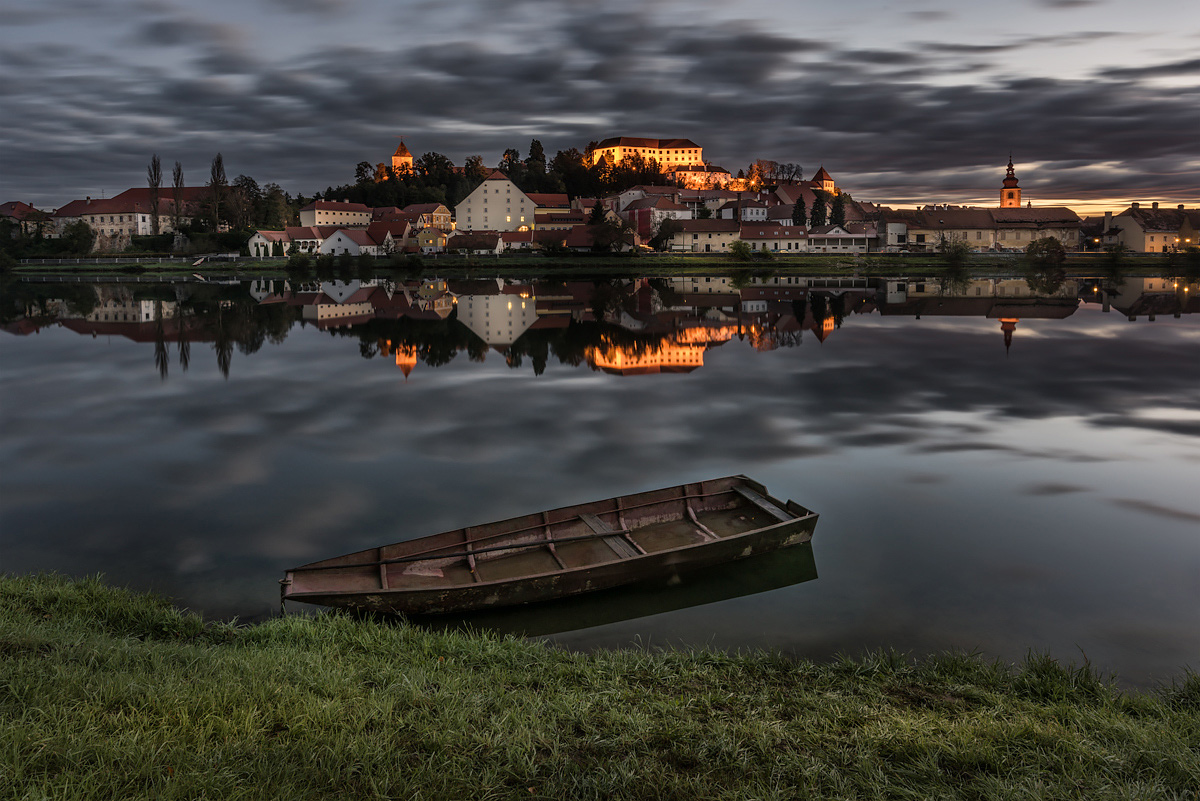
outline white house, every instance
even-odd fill
[[[373,255],[380,255],[381,250],[380,243],[371,238],[366,230],[342,228],[337,230],[323,241],[318,251],[323,254],[339,255],[348,254],[354,256],[362,254]]]
[[[469,231],[473,230],[514,231],[533,228],[536,205],[532,200],[500,171],[494,171],[483,183],[455,207],[456,228]]]

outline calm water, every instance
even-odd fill
[[[156,590],[208,615],[251,619],[274,614],[283,569],[337,553],[543,509],[727,474],[744,473],[822,514],[810,552],[818,578],[754,594],[554,635],[569,648],[645,644],[772,648],[816,659],[888,646],[919,654],[954,647],[1014,661],[1033,649],[1116,672],[1127,685],[1148,685],[1200,664],[1200,322],[1196,283],[1166,286],[1162,279],[1052,281],[1034,298],[1025,279],[972,281],[790,281],[735,288],[725,279],[667,281],[360,284],[276,285],[5,285],[0,346],[0,570],[104,574],[111,582]]]

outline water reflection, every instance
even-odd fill
[[[752,276],[582,281],[397,281],[209,284],[45,284],[9,279],[0,291],[0,464],[0,570],[106,574],[113,582],[158,591],[211,616],[254,618],[276,612],[280,571],[291,565],[415,535],[719,475],[746,473],[822,513],[816,549],[822,581],[553,636],[572,648],[654,641],[713,647],[769,647],[815,658],[887,645],[919,653],[957,646],[1017,660],[1031,647],[1104,666],[1142,684],[1173,675],[1199,653],[1195,472],[1200,460],[1200,375],[1194,355],[1200,336],[1195,280],[1119,274],[1068,277],[1052,296],[1033,294],[1023,274],[942,287],[936,277],[751,280]]]
[[[442,367],[464,352],[470,362],[482,362],[494,351],[514,370],[528,363],[541,376],[550,360],[624,376],[690,372],[704,366],[706,354],[733,339],[747,341],[759,352],[803,345],[806,334],[821,344],[850,321],[876,315],[909,318],[975,317],[997,321],[997,343],[1009,350],[1024,321],[1069,319],[1083,304],[1097,304],[1132,321],[1200,312],[1200,280],[1189,274],[1171,277],[1126,277],[1115,264],[1100,275],[1069,278],[1060,267],[1038,268],[1021,277],[973,277],[958,268],[930,278],[896,278],[700,276],[569,281],[504,279],[454,280],[365,280],[306,282],[265,279],[218,285],[207,283],[43,283],[11,281],[3,287],[0,322],[9,334],[26,335],[54,325],[94,338],[115,336],[153,344],[153,363],[163,381],[170,375],[172,346],[181,371],[191,366],[193,342],[211,345],[219,372],[228,378],[235,349],[247,357],[268,344],[281,344],[294,329],[311,326],[332,336],[356,339],[362,358],[387,358],[408,378],[417,366]]]
[[[584,594],[556,601],[462,615],[408,616],[409,622],[435,629],[484,629],[500,633],[532,636],[574,631],[691,608],[780,589],[816,579],[817,573],[812,544],[799,545],[717,566],[605,591]]]

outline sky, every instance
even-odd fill
[[[229,179],[242,174],[306,195],[352,181],[356,163],[387,161],[401,136],[415,154],[438,151],[458,164],[474,153],[493,165],[510,146],[526,155],[533,137],[550,153],[612,136],[688,137],[702,146],[707,159],[734,172],[758,158],[801,164],[807,174],[823,165],[854,198],[900,206],[937,202],[995,204],[1010,152],[1026,199],[1036,206],[1065,202],[1085,213],[1123,208],[1131,201],[1200,204],[1200,5],[1191,0],[1142,0],[1135,8],[1109,0],[1011,0],[1002,4],[945,0],[830,2],[627,0],[409,0],[213,0],[191,4],[161,0],[0,0],[0,201],[21,200],[46,209],[143,185],[151,154],[183,165],[188,184],[204,183],[214,154],[221,152]]]

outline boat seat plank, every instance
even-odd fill
[[[744,497],[754,505],[781,521],[790,521],[795,519],[794,515],[789,514],[757,493],[743,486],[734,486],[735,491]]]
[[[596,533],[609,536],[603,536],[602,540],[621,558],[632,558],[640,555],[639,550],[624,539],[619,532],[593,514],[583,513],[578,516]]]

